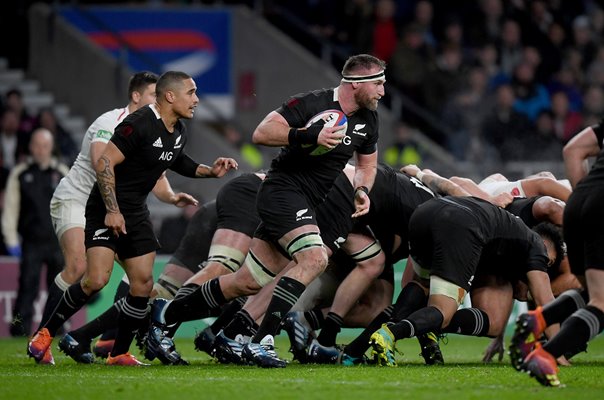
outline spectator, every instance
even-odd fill
[[[59,244],[52,225],[50,215],[50,200],[55,188],[62,177],[68,173],[68,167],[60,163],[52,156],[53,134],[45,128],[37,128],[32,134],[30,145],[31,158],[17,165],[10,173],[6,189],[4,207],[2,215],[2,231],[9,254],[21,258],[18,291],[9,332],[14,336],[30,336],[34,301],[38,294],[40,277],[42,266],[47,265],[46,282],[49,287],[63,266],[63,259]]]
[[[481,66],[487,75],[489,89],[493,89],[497,87],[501,84],[509,82],[509,77],[502,73],[498,61],[498,54],[496,46],[492,43],[486,43],[475,50],[476,63]]]
[[[443,108],[452,95],[461,89],[465,75],[465,66],[462,62],[462,55],[460,49],[453,46],[446,46],[438,56],[434,63],[428,67],[428,72],[423,87],[424,98],[426,106],[429,110],[438,115],[443,111]]]
[[[403,122],[398,122],[395,127],[395,139],[393,143],[385,149],[383,158],[384,162],[396,169],[409,164],[414,164],[420,166],[424,157],[421,147],[415,139],[416,129]]]
[[[583,126],[582,118],[580,113],[575,111],[570,110],[568,97],[567,97],[565,92],[561,91],[552,94],[552,112],[554,131],[557,138],[565,145],[574,135],[580,131]]]
[[[19,129],[19,120],[18,113],[11,109],[6,109],[2,116],[0,124],[0,146],[2,154],[3,167],[10,170],[28,154],[28,148],[29,136],[27,132],[21,131]]]
[[[445,107],[443,114],[443,120],[447,126],[453,130],[455,134],[448,136],[448,148],[458,159],[462,160],[466,159],[466,154],[467,148],[472,139],[480,136],[481,125],[489,109],[488,86],[487,75],[482,67],[472,67],[468,75],[467,84],[463,85],[463,89],[455,94],[452,99]]]
[[[579,15],[573,21],[572,29],[573,46],[582,55],[581,68],[584,70],[590,65],[594,58],[594,56],[597,52],[597,47],[593,39],[593,33],[590,25],[589,18],[585,15]]]
[[[79,151],[77,145],[72,136],[72,134],[65,130],[62,125],[58,122],[54,112],[49,108],[42,108],[38,115],[38,126],[48,129],[53,134],[55,143],[54,150],[54,155],[64,163],[69,166],[72,165]]]
[[[497,89],[496,94],[495,105],[482,124],[482,135],[486,143],[491,146],[491,150],[496,151],[502,161],[517,160],[524,156],[520,152],[523,148],[526,136],[530,129],[530,122],[525,115],[515,110],[514,105],[516,101],[512,86],[503,84]]]
[[[521,40],[521,32],[519,24],[513,20],[509,19],[504,22],[498,48],[499,56],[499,61],[502,72],[508,76],[512,76],[515,69],[522,59],[523,55],[523,46]]]
[[[239,153],[237,159],[243,160],[255,170],[263,169],[264,163],[264,157],[262,151],[255,145],[249,141],[246,141],[240,131],[231,125],[222,126],[222,133],[227,142],[235,148]]]
[[[581,111],[583,106],[582,93],[575,81],[575,77],[570,68],[564,67],[559,71],[557,72],[547,86],[548,92],[552,94],[559,91],[563,91],[568,98],[570,111]]]
[[[515,110],[526,115],[532,123],[534,122],[539,112],[550,108],[550,99],[549,94],[544,86],[536,81],[534,77],[534,68],[526,61],[521,63],[515,68],[512,80],[512,85],[516,98],[514,105]]]
[[[559,161],[562,153],[562,144],[556,135],[554,128],[554,118],[551,111],[542,111],[538,116],[535,125],[535,130],[534,134],[527,135],[526,150],[527,148],[526,158],[535,161]]]
[[[8,91],[5,96],[6,103],[5,107],[8,109],[12,109],[17,115],[19,120],[19,124],[18,128],[20,131],[30,133],[34,129],[35,125],[35,118],[29,115],[25,107],[23,100],[23,95],[20,90],[15,88]]]
[[[589,86],[584,93],[583,98],[583,106],[582,113],[584,126],[590,126],[598,124],[604,113],[604,89],[599,86]]]
[[[373,5],[371,0],[353,0],[345,2],[343,10],[343,26],[338,38],[341,42],[348,43],[352,53],[366,53],[370,51],[371,47],[371,31],[372,27],[371,20],[373,17]]]
[[[430,1],[426,0],[419,0],[416,5],[414,14],[414,18],[413,22],[418,25],[422,33],[423,38],[425,43],[432,48],[437,48],[437,42],[434,34],[433,27],[434,6]]]
[[[502,21],[504,13],[502,0],[479,0],[479,9],[475,12],[471,12],[466,15],[468,19],[465,25],[469,27],[469,38],[471,43],[476,46],[480,46],[486,43],[493,43],[500,39],[501,33]]]
[[[378,0],[375,6],[375,15],[373,24],[372,45],[372,54],[388,63],[395,49],[398,40],[397,23],[394,17],[396,10],[396,3],[392,0]]]

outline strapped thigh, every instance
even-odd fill
[[[454,299],[457,303],[458,306],[461,305],[467,292],[464,289],[453,283],[445,280],[435,275],[430,275],[430,295],[443,295],[450,298]]]
[[[296,253],[310,248],[317,247],[322,248],[324,245],[321,237],[319,232],[313,231],[305,232],[299,235],[290,241],[285,247],[288,254],[293,258]]]
[[[275,274],[265,267],[255,254],[250,249],[245,260],[246,265],[247,265],[250,272],[255,281],[262,287],[263,287],[269,283],[275,278],[276,274]]]
[[[245,254],[239,250],[228,246],[216,244],[212,244],[210,248],[207,263],[212,262],[218,263],[222,265],[231,272],[236,272],[240,268],[242,264],[245,259]]]

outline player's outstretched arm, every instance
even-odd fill
[[[238,170],[238,164],[235,160],[231,158],[220,157],[216,159],[211,167],[203,164],[198,165],[196,172],[196,177],[201,178],[206,178],[210,177],[215,178],[219,178],[225,175],[231,169]]]

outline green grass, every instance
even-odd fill
[[[370,400],[411,399],[546,399],[604,399],[604,337],[590,343],[588,351],[577,356],[572,367],[563,367],[559,377],[566,387],[558,389],[541,387],[535,380],[513,370],[506,356],[504,362],[485,365],[480,362],[482,352],[488,343],[488,339],[467,338],[451,335],[447,345],[442,345],[446,366],[426,367],[418,355],[419,348],[415,340],[398,341],[397,347],[403,354],[398,355],[399,366],[395,368],[383,368],[371,366],[349,367],[290,364],[286,369],[273,370],[216,364],[204,354],[195,352],[190,339],[178,339],[177,345],[184,358],[191,362],[190,366],[167,367],[154,362],[152,366],[143,368],[109,367],[101,364],[89,365],[78,365],[57,350],[54,341],[53,352],[57,365],[53,367],[37,365],[25,355],[26,339],[0,339],[0,399],[88,399],[129,399],[133,400],[200,399],[363,399]],[[279,337],[277,343],[279,353],[284,356],[288,347],[287,338]]]

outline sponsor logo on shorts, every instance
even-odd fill
[[[346,240],[346,239],[342,237],[338,237],[334,242],[334,244],[338,250],[341,246]]]
[[[310,215],[303,215],[306,214],[308,211],[308,209],[302,209],[296,212],[296,221],[298,221],[306,219],[312,219],[312,216]]]
[[[100,236],[103,234],[107,232],[108,232],[108,228],[102,228],[104,229],[99,229],[95,231],[93,236],[92,240],[108,240],[111,238],[108,236]]]

